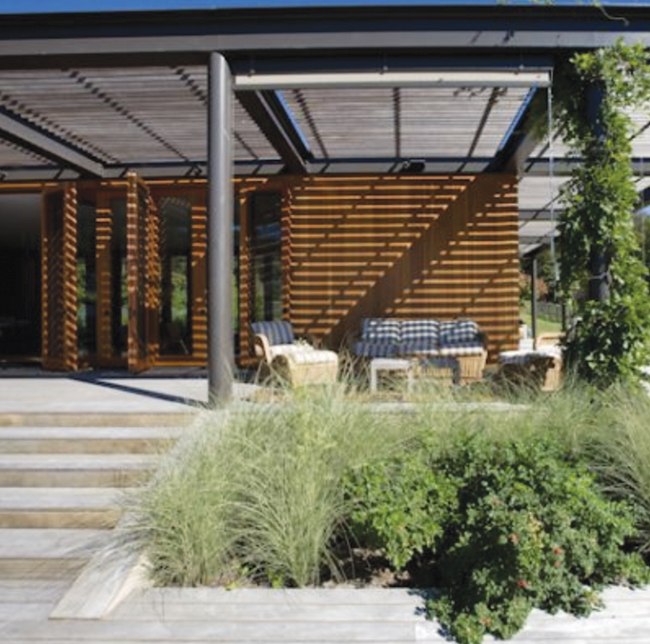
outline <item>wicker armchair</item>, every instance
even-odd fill
[[[561,333],[548,333],[538,335],[535,341],[535,349],[547,352],[552,359],[552,361],[546,371],[542,390],[547,391],[552,391],[558,388],[561,382],[561,378],[563,366],[561,343],[563,336]]]
[[[561,334],[542,334],[535,339],[533,350],[504,351],[499,354],[499,366],[498,377],[505,382],[516,385],[523,385],[544,391],[553,391],[560,386],[563,364],[560,342]]]
[[[290,322],[284,321],[273,321],[269,322],[257,322],[250,325],[254,335],[254,347],[256,356],[260,359],[260,372],[267,376],[276,376],[292,386],[301,386],[311,384],[326,384],[336,382],[338,367],[338,355],[332,351],[316,349],[311,344],[296,339]]]

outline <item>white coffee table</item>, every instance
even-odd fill
[[[373,358],[370,363],[370,391],[373,393],[377,391],[378,374],[380,371],[387,372],[402,372],[406,374],[407,378],[407,387],[408,391],[412,391],[414,382],[415,365],[416,361],[408,359],[394,358]]]

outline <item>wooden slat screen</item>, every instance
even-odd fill
[[[113,309],[111,305],[112,293],[112,246],[114,230],[113,214],[110,207],[108,196],[105,193],[98,195],[96,211],[96,261],[98,318],[97,335],[97,363],[103,365],[111,364],[114,360],[112,342],[112,322]]]
[[[191,218],[191,273],[192,277],[191,288],[191,332],[192,344],[191,349],[192,357],[202,363],[207,360],[208,348],[207,310],[208,310],[206,281],[207,277],[207,218],[205,200],[205,191],[193,192]]]
[[[139,297],[138,285],[139,279],[139,228],[137,182],[137,175],[129,173],[128,178],[127,203],[127,286],[128,312],[128,346],[127,350],[129,371],[134,371],[140,368],[142,351],[139,345],[138,321]]]
[[[129,316],[128,329],[128,369],[133,372],[139,372],[152,367],[158,351],[158,314],[160,281],[159,230],[158,213],[144,184],[140,182],[135,173],[128,173],[127,205],[127,285]]]
[[[475,319],[488,334],[491,360],[499,351],[516,347],[518,324],[518,223],[516,182],[511,175],[488,175],[470,176],[386,175],[333,177],[256,177],[234,181],[241,214],[240,259],[240,335],[242,363],[252,354],[249,329],[252,291],[247,222],[248,197],[255,191],[282,192],[283,312],[298,332],[320,336],[326,345],[337,348],[359,332],[363,316],[452,319],[462,317]],[[160,270],[157,253],[159,229],[155,212],[148,203],[149,218],[135,217],[141,206],[137,196],[139,183],[135,176],[129,178],[128,280],[131,338],[139,338],[143,332],[153,344],[145,356],[141,347],[129,342],[130,364],[147,364],[155,353]],[[205,282],[207,242],[204,182],[192,182],[171,188],[192,193],[191,237],[192,249],[192,361],[207,358],[207,308]],[[98,245],[105,234],[110,237],[110,221],[103,221],[103,209],[98,207]],[[44,274],[44,320],[47,313],[48,282]],[[138,322],[142,300],[148,313],[144,324]],[[52,249],[44,239],[44,262]],[[102,285],[100,276],[99,291],[109,293],[110,283]],[[53,335],[44,329],[44,346]],[[166,187],[160,182],[155,188],[163,195]],[[98,345],[108,347],[108,335]]]
[[[399,318],[474,319],[489,336],[490,357],[494,360],[499,351],[516,347],[518,322],[518,223],[516,183],[514,177],[502,175],[458,176],[390,176],[376,177],[304,178],[289,187],[289,244],[286,282],[290,287],[290,318],[298,334],[308,332],[322,337],[327,345],[337,348],[359,332],[363,317],[384,316]]]
[[[45,370],[75,371],[78,363],[77,282],[77,191],[74,184],[67,184],[60,190],[55,190],[44,194],[42,250],[42,361]]]
[[[161,227],[160,212],[151,194],[144,184],[140,184],[140,189],[143,209],[147,212],[142,214],[145,218],[145,233],[146,237],[144,241],[143,255],[145,262],[141,276],[145,281],[145,312],[147,364],[152,366],[159,353],[160,346],[159,335],[159,313],[161,302],[161,283],[162,271],[160,253],[161,244],[160,243]]]

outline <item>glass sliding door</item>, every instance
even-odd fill
[[[192,354],[191,312],[192,272],[191,243],[191,225],[192,203],[188,197],[164,196],[157,200],[160,219],[160,251],[161,273],[160,324],[160,356],[188,356]]]
[[[253,321],[262,321],[281,320],[283,313],[282,288],[282,264],[281,195],[277,193],[267,193],[259,192],[251,194],[249,207],[250,223],[250,251],[252,266],[252,297]]]
[[[96,212],[94,204],[88,203],[79,203],[77,209],[77,258],[76,262],[78,351],[80,366],[94,365],[97,346],[97,303],[96,240],[95,218]]]

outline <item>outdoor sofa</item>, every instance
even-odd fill
[[[455,379],[461,384],[482,379],[487,358],[486,338],[476,322],[466,319],[447,321],[432,319],[404,320],[389,318],[367,318],[362,321],[361,337],[353,346],[353,352],[357,357],[370,360],[378,358],[411,358],[447,367],[451,361],[454,365],[457,374]]]
[[[287,321],[252,322],[251,326],[254,336],[254,347],[256,356],[260,359],[260,373],[263,377],[274,376],[293,386],[299,386],[311,384],[326,384],[336,382],[338,369],[338,355],[333,351],[318,349],[306,341],[296,338],[291,323]]]

